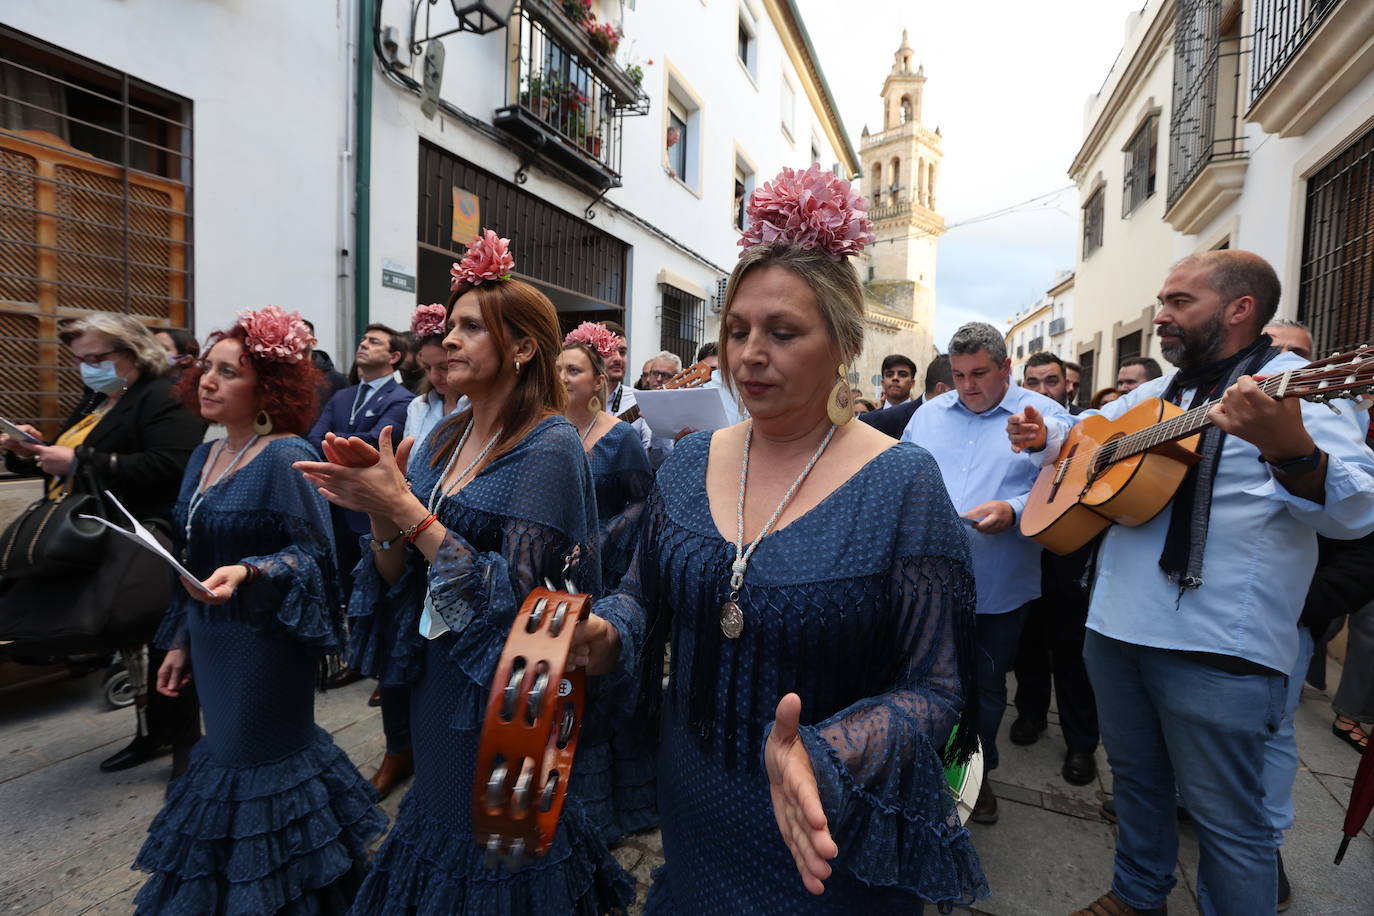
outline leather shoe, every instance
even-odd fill
[[[326,686],[330,689],[338,689],[351,684],[362,679],[363,675],[349,667],[345,667],[326,680]]]
[[[971,815],[971,820],[976,823],[990,825],[995,823],[999,820],[998,804],[997,799],[989,783],[986,779],[981,785],[979,793]]]
[[[1025,716],[1018,716],[1011,725],[1009,735],[1012,743],[1021,746],[1033,745],[1039,738],[1041,733],[1047,729],[1047,719],[1035,719]]]
[[[368,700],[368,706],[372,708],[380,707],[382,702],[380,692],[380,686],[373,691]]]
[[[100,771],[108,773],[128,769],[153,759],[163,753],[163,748],[155,743],[148,737],[140,735],[136,737],[124,748],[99,764]]]
[[[399,753],[386,753],[377,771],[369,780],[376,789],[380,799],[385,799],[399,783],[411,777],[414,772],[413,753],[410,749]]]
[[[1082,786],[1090,783],[1097,777],[1097,767],[1095,757],[1092,753],[1069,751],[1066,755],[1061,772],[1064,779],[1071,785]]]
[[[1075,911],[1071,916],[1167,916],[1167,905],[1162,907],[1147,909],[1137,909],[1127,904],[1118,897],[1113,891],[1109,891],[1086,908]]]

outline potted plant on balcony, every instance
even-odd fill
[[[562,91],[561,87],[562,81],[556,74],[536,73],[529,77],[525,101],[528,108],[533,111],[540,120],[549,121],[552,101],[560,97]]]
[[[575,24],[581,25],[592,18],[592,0],[561,0],[561,5],[564,12]]]
[[[609,58],[613,56],[618,48],[624,32],[618,27],[610,23],[597,23],[593,20],[589,19],[586,24],[586,29],[590,43],[595,50],[604,57]]]
[[[594,131],[586,135],[583,141],[584,148],[595,158],[601,159],[602,139],[599,132]]]

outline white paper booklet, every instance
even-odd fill
[[[185,580],[191,583],[193,588],[199,592],[210,597],[216,597],[212,591],[204,587],[195,575],[184,568],[145,527],[140,524],[117,499],[110,491],[104,490],[107,500],[128,518],[132,526],[132,531],[126,530],[101,517],[90,515],[79,515],[80,518],[92,520],[104,525],[113,531],[155,553]]]
[[[684,429],[710,431],[730,425],[720,389],[703,387],[699,388],[668,390],[644,390],[636,392],[637,403],[643,417],[650,426],[656,437],[672,439]]]

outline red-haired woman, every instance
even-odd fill
[[[575,779],[549,853],[517,870],[491,871],[470,823],[475,759],[486,695],[521,599],[545,579],[569,579],[585,592],[599,592],[600,570],[596,550],[597,517],[590,472],[578,433],[562,415],[567,395],[555,372],[561,342],[555,309],[543,293],[509,276],[513,263],[503,241],[488,230],[455,268],[446,346],[451,380],[469,398],[472,407],[443,422],[411,455],[412,439],[392,454],[390,432],[382,432],[379,454],[359,441],[326,437],[325,448],[339,463],[301,462],[297,465],[335,503],[371,516],[371,562],[358,565],[350,607],[356,669],[387,684],[412,681],[412,737],[416,778],[353,906],[357,914],[596,913],[631,902],[633,887],[584,816]]]
[[[174,697],[194,675],[205,716],[206,735],[193,751],[189,769],[172,787],[135,864],[152,875],[137,896],[138,913],[174,914],[325,913],[346,909],[362,875],[369,846],[385,827],[385,817],[374,805],[375,792],[312,716],[322,657],[342,649],[342,630],[328,506],[289,466],[314,451],[300,436],[313,418],[320,374],[308,359],[312,338],[297,315],[272,307],[241,314],[235,327],[211,337],[205,359],[187,371],[180,385],[185,402],[205,420],[225,426],[227,438],[199,447],[188,465],[173,516],[183,561],[214,597],[184,582],[158,637],[170,650],[158,673],[158,691]]]

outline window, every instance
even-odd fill
[[[1125,165],[1123,181],[1123,217],[1128,216],[1156,191],[1156,176],[1158,115],[1149,117],[1128,143],[1125,153]]]
[[[669,167],[676,177],[685,179],[687,171],[687,157],[686,153],[689,142],[686,116],[675,110],[670,103],[668,116],[669,122],[667,142],[669,143],[668,152]],[[677,139],[673,139],[675,134]]]
[[[1082,369],[1078,390],[1077,399],[1080,406],[1087,407],[1090,403],[1095,391],[1094,379],[1095,357],[1094,351],[1090,350],[1080,354],[1077,361]]]
[[[150,326],[185,328],[191,321],[192,108],[189,101],[119,72],[0,27],[0,246],[0,415],[35,424],[49,436],[77,404],[83,390],[74,363],[61,354],[57,341],[57,319],[103,311],[129,315]]]
[[[1099,187],[1089,198],[1083,207],[1083,259],[1087,258],[1103,245],[1104,197],[1104,187]]]
[[[747,225],[746,207],[749,196],[753,193],[756,183],[755,172],[743,156],[737,154],[734,172],[733,192],[734,196],[732,222],[736,229],[743,231]]]
[[[821,160],[820,141],[813,136],[810,147],[810,164],[819,164]]]
[[[705,301],[671,285],[661,284],[662,300],[660,318],[661,328],[660,349],[678,355],[686,366],[691,364],[704,335],[705,315]]]
[[[1142,334],[1139,330],[1117,339],[1117,362],[1119,367],[1124,360],[1142,355]]]
[[[1174,46],[1174,66],[1170,136],[1168,204],[1171,208],[1211,161],[1244,158],[1244,140],[1238,116],[1240,40],[1240,0],[1180,0],[1176,11]]]
[[[794,130],[795,104],[795,91],[785,76],[782,81],[781,100],[781,125],[788,139],[792,141],[795,135]]]
[[[874,208],[882,206],[883,189],[882,180],[882,167],[881,163],[874,163],[871,168],[872,178],[872,204]]]
[[[757,59],[757,44],[754,25],[750,16],[741,8],[738,15],[737,42],[737,58],[739,62],[751,76],[755,75]]]
[[[1348,349],[1374,340],[1374,246],[1370,242],[1374,218],[1374,128],[1358,138],[1308,180],[1299,293],[1298,319],[1309,325],[1317,354]]]

